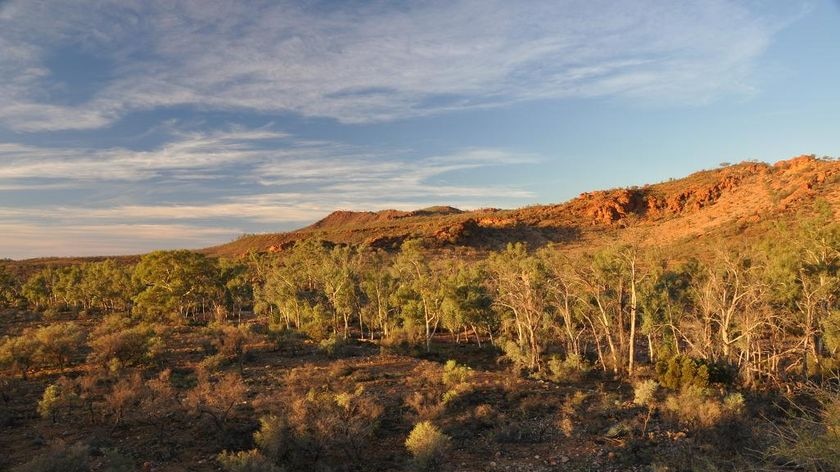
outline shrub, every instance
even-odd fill
[[[223,452],[218,455],[217,459],[223,469],[229,472],[282,472],[281,468],[274,464],[257,450],[252,450],[248,451],[242,451],[235,453]]]
[[[411,324],[404,325],[406,326],[392,328],[388,333],[388,335],[383,337],[380,342],[380,348],[385,353],[409,354],[413,355],[419,353],[419,350],[424,341],[424,336],[418,326]]]
[[[531,361],[531,357],[530,354],[525,347],[519,345],[516,341],[508,339],[500,338],[499,343],[504,353],[501,358],[501,360],[509,361],[516,372],[521,372],[527,369]]]
[[[415,425],[405,442],[406,447],[412,455],[412,465],[419,470],[434,470],[440,466],[451,448],[451,438],[442,432],[434,425],[426,420]]]
[[[655,396],[659,386],[658,382],[651,380],[646,380],[635,385],[634,394],[634,403],[639,406],[652,407],[656,401]]]
[[[676,356],[667,361],[661,361],[656,364],[656,371],[660,385],[671,390],[678,390],[690,387],[696,387],[703,390],[709,386],[709,369],[707,365],[698,360],[685,356]]]
[[[425,420],[435,419],[444,411],[444,404],[439,399],[438,395],[432,392],[427,392],[415,391],[405,398],[405,404],[415,412],[418,419]]]
[[[547,363],[548,379],[555,382],[575,382],[579,381],[591,370],[591,366],[579,354],[569,354],[564,361],[557,356],[552,356]]]
[[[144,418],[156,426],[158,430],[158,439],[162,441],[167,428],[171,428],[173,425],[170,417],[176,412],[180,410],[180,405],[177,398],[177,393],[172,384],[171,377],[171,370],[168,369],[161,372],[157,377],[146,381],[144,390],[140,404],[139,409]]]
[[[88,455],[88,447],[80,442],[68,447],[65,443],[60,442],[53,443],[47,451],[37,456],[28,462],[12,469],[12,472],[86,472],[89,470]]]
[[[14,370],[18,372],[24,380],[27,378],[27,373],[34,363],[40,348],[40,343],[34,337],[31,331],[25,331],[21,336],[6,338],[0,345],[0,366]]]
[[[361,462],[360,452],[363,446],[369,442],[379,426],[379,421],[383,412],[382,406],[373,398],[364,394],[364,389],[358,389],[354,392],[334,394],[330,392],[319,392],[312,390],[303,398],[293,402],[287,420],[290,426],[294,443],[292,463],[298,465],[306,464],[319,460],[331,451],[341,451],[344,459],[357,464]]]
[[[85,333],[75,322],[65,322],[63,323],[55,323],[37,330],[34,335],[39,344],[39,356],[43,362],[48,363],[52,361],[62,369],[67,365],[72,355],[78,352],[85,339]]]
[[[745,401],[742,393],[735,393],[731,393],[725,396],[723,400],[723,408],[725,412],[732,414],[739,414],[743,411],[745,406]]]
[[[292,440],[291,436],[292,432],[286,420],[278,416],[271,415],[260,417],[260,429],[254,433],[254,441],[263,455],[269,458],[276,463],[279,463],[288,455]]]
[[[787,462],[791,462],[802,469],[812,471],[833,471],[840,470],[840,450],[837,446],[840,442],[840,392],[816,392],[815,398],[817,406],[812,408],[795,405],[790,419],[782,427],[777,429],[777,444],[770,449],[771,454],[778,457]]]
[[[720,420],[724,413],[723,408],[721,403],[715,399],[710,397],[706,390],[696,386],[688,386],[675,395],[670,395],[666,400],[665,407],[674,417],[677,422],[691,426],[709,427],[715,425]]]
[[[473,374],[472,370],[466,366],[459,366],[455,360],[448,360],[443,367],[442,382],[447,388],[454,388],[467,383],[471,378]]]
[[[163,329],[155,325],[144,323],[132,326],[129,320],[115,315],[106,319],[106,321],[92,333],[89,343],[92,350],[88,360],[114,370],[118,370],[125,367],[146,365],[156,361],[162,353],[164,346]]]
[[[198,383],[186,396],[187,404],[195,414],[210,417],[219,431],[223,431],[234,408],[238,403],[242,402],[247,392],[247,388],[239,374],[227,373],[214,381],[206,371],[198,370]]]
[[[213,337],[211,343],[222,360],[235,362],[238,366],[241,373],[246,359],[248,355],[248,344],[253,341],[253,336],[247,326],[243,325],[237,327],[229,324],[217,324],[209,328]]]
[[[62,409],[69,409],[76,405],[79,398],[75,391],[75,386],[73,382],[65,377],[60,377],[56,383],[50,385],[45,389],[41,399],[38,403],[37,410],[40,416],[44,418],[51,418],[53,423],[57,422],[58,416]]]
[[[107,412],[112,416],[114,427],[118,426],[123,420],[128,413],[137,412],[137,408],[143,398],[143,393],[144,385],[140,373],[136,372],[130,376],[121,379],[113,385],[110,392],[104,395],[104,406]]]
[[[319,349],[326,355],[331,358],[341,356],[346,345],[346,341],[334,334],[327,338],[320,340],[318,344]]]
[[[42,313],[44,320],[51,321],[59,319],[61,316],[60,310],[54,307],[50,307],[45,309]]]

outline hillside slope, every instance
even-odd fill
[[[247,236],[227,244],[205,249],[205,253],[221,256],[240,256],[251,251],[280,252],[302,239],[317,238],[339,244],[363,244],[389,249],[395,248],[407,238],[423,238],[433,247],[463,246],[481,250],[498,248],[510,242],[523,241],[534,247],[550,243],[561,243],[573,247],[617,240],[632,241],[641,244],[678,245],[701,238],[722,237],[756,232],[770,222],[789,220],[810,209],[817,199],[828,201],[836,213],[840,213],[840,161],[817,159],[812,156],[800,156],[774,164],[746,162],[717,169],[698,172],[681,179],[638,187],[588,192],[565,203],[533,206],[512,210],[487,209],[463,211],[450,207],[435,207],[409,212],[390,210],[375,212],[337,211],[311,225],[292,232]]]

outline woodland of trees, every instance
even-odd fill
[[[695,470],[743,470],[744,464],[760,464],[754,457],[733,466],[732,457],[752,447],[798,470],[835,470],[840,464],[840,396],[836,393],[840,363],[840,225],[826,210],[791,227],[780,226],[749,246],[722,245],[702,259],[676,260],[657,250],[618,244],[589,253],[549,247],[532,250],[518,243],[484,254],[427,249],[421,240],[407,240],[394,252],[307,240],[277,254],[252,254],[232,261],[189,251],[160,251],[145,255],[135,265],[116,260],[43,268],[22,278],[0,265],[0,306],[6,331],[0,340],[0,424],[30,421],[35,412],[45,422],[126,432],[128,439],[150,429],[155,439],[138,446],[140,456],[154,445],[160,457],[171,458],[187,445],[213,450],[215,463],[232,472],[298,470],[317,464],[316,470],[388,470],[387,459],[375,466],[365,454],[382,453],[383,423],[402,436],[398,447],[409,452],[413,470],[440,470],[456,441],[543,442],[549,433],[572,439],[580,428],[611,438],[624,435],[637,442],[627,453],[635,462],[639,446],[652,447],[653,460],[674,448],[673,438],[687,428],[702,432],[670,470],[683,470],[709,451],[724,468]],[[436,350],[478,352],[503,366],[496,384],[470,380],[479,373],[452,360],[440,365],[425,361],[408,372],[377,373],[369,358],[351,367],[335,352],[350,346],[378,349],[399,359],[432,358]],[[14,470],[135,470],[133,461],[108,448],[92,453],[87,444],[57,444]],[[809,401],[770,411],[776,418],[770,439],[754,431],[743,393],[807,395]],[[266,380],[246,368],[256,345],[264,357],[280,351],[294,359],[302,345],[313,347],[332,365],[326,369],[306,364],[283,371],[264,361]],[[633,386],[632,397],[623,403],[602,387],[608,383]],[[544,386],[582,384],[596,378],[599,382],[561,397]],[[14,415],[15,401],[38,396]],[[377,382],[392,382],[373,391],[364,388]],[[605,433],[590,424],[608,421]],[[203,438],[178,438],[186,430]],[[776,408],[761,400],[751,407]],[[631,418],[615,424],[616,414]],[[654,434],[648,422],[659,422]]]
[[[670,261],[656,251],[621,245],[574,257],[549,247],[532,252],[520,243],[472,260],[430,253],[419,240],[407,240],[396,254],[365,248],[329,245],[315,240],[304,241],[281,254],[253,254],[240,260],[220,260],[189,251],[152,252],[131,267],[112,260],[42,270],[21,281],[0,270],[0,303],[8,307],[43,311],[46,318],[70,311],[84,317],[124,314],[126,328],[139,321],[173,324],[203,324],[220,319],[241,321],[244,313],[262,317],[273,331],[297,330],[316,341],[356,338],[391,345],[420,346],[427,351],[443,334],[460,343],[490,343],[499,348],[504,359],[525,372],[550,375],[551,371],[585,364],[612,374],[629,375],[641,365],[656,365],[687,356],[714,372],[746,385],[771,384],[835,374],[840,366],[840,225],[826,212],[791,228],[779,228],[770,238],[746,248],[721,250],[711,260]],[[7,338],[0,350],[4,363],[25,373],[29,363],[20,339]],[[52,356],[62,364],[60,352]]]

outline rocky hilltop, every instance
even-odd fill
[[[389,249],[398,247],[407,238],[424,238],[432,247],[463,246],[481,250],[498,248],[510,242],[523,241],[535,246],[550,243],[560,243],[572,246],[608,240],[632,239],[643,244],[676,244],[702,237],[747,233],[767,222],[788,220],[811,208],[817,199],[825,200],[840,214],[840,161],[809,156],[800,156],[773,164],[749,162],[698,172],[681,179],[637,187],[587,192],[565,203],[533,206],[512,210],[486,209],[464,211],[451,207],[432,207],[414,211],[385,210],[376,212],[336,211],[314,224],[291,232],[250,236],[203,251],[213,255],[236,256],[252,251],[280,252],[302,239],[314,237],[338,244],[362,244]]]

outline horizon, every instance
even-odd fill
[[[840,92],[832,80],[840,70],[839,3],[815,0],[769,5],[722,0],[679,6],[657,0],[642,0],[625,4],[561,2],[516,3],[434,2],[408,5],[256,2],[247,5],[199,2],[171,5],[146,2],[93,5],[6,1],[0,7],[0,164],[0,258],[75,257],[140,254],[156,249],[199,248],[222,244],[244,234],[288,231],[313,223],[333,211],[411,210],[440,204],[466,209],[559,203],[593,190],[644,185],[748,160],[772,163],[804,154],[840,156],[837,110]]]

